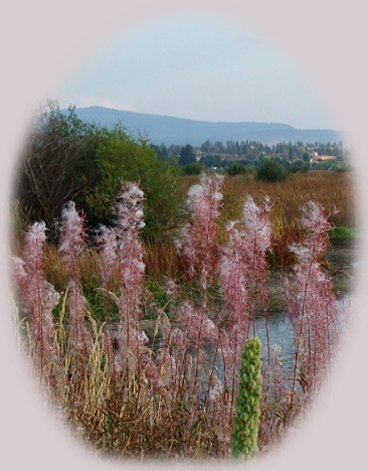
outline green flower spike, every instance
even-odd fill
[[[236,410],[234,420],[234,429],[232,439],[232,453],[233,457],[243,459],[252,457],[258,453],[258,434],[260,411],[260,403],[262,391],[262,379],[261,372],[262,358],[261,360],[262,345],[258,336],[247,340],[242,354],[240,371],[239,390],[236,405]]]

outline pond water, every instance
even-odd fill
[[[282,367],[287,371],[291,371],[293,368],[295,351],[294,340],[294,333],[288,314],[284,312],[269,315],[268,321],[270,344],[272,346],[274,345],[278,347],[280,351],[279,357],[282,363]],[[340,330],[344,329],[349,311],[351,302],[350,296],[346,296],[336,301],[338,313],[338,325]],[[263,347],[263,357],[266,362],[267,360],[266,320],[263,316],[256,319],[256,333],[261,339]]]
[[[271,348],[276,347],[278,351],[278,358],[282,370],[290,380],[293,376],[295,355],[294,332],[289,317],[288,313],[284,312],[270,314],[268,318],[268,327],[270,343]],[[337,321],[338,329],[341,334],[344,330],[349,317],[351,302],[351,295],[346,295],[336,301],[337,311]],[[266,331],[266,317],[256,317],[255,335],[259,336],[262,343],[262,349],[263,365],[267,365],[267,360],[268,353]],[[201,380],[201,389],[199,395],[201,399],[204,399],[208,391],[208,376],[206,373]],[[216,366],[216,372],[221,382],[223,382],[224,368],[220,357],[217,357]],[[209,357],[213,358],[214,353],[213,344],[209,349]],[[300,387],[296,385],[297,390]]]

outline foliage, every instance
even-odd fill
[[[351,162],[338,162],[334,168],[335,171],[338,172],[348,172],[352,171],[353,168]]]
[[[353,228],[342,226],[336,226],[338,227],[333,227],[328,233],[330,242],[335,245],[347,245],[353,243],[356,238],[357,233],[355,229]]]
[[[183,167],[187,166],[188,164],[195,163],[196,161],[193,147],[188,144],[181,148],[180,154],[179,165]]]
[[[236,162],[233,162],[229,165],[228,170],[227,170],[229,175],[236,175],[244,173],[247,171],[246,167],[240,163]]]
[[[220,141],[214,142],[207,140],[195,149],[201,152],[200,161],[207,167],[227,167],[233,163],[240,163],[249,166],[257,166],[265,158],[271,158],[286,166],[301,161],[308,164],[314,151],[321,155],[329,155],[334,156],[336,160],[329,161],[327,168],[334,167],[338,165],[345,166],[348,155],[348,151],[344,147],[342,142],[334,143],[322,143],[318,142],[310,143],[297,142],[293,143],[289,142],[280,142],[276,144],[270,145],[255,141],[233,141],[229,140],[225,143]],[[178,159],[185,146],[173,145],[167,146],[161,145],[157,150],[165,159],[168,156]],[[314,168],[322,168],[326,162],[313,162]]]
[[[234,428],[232,440],[232,454],[234,458],[248,458],[252,457],[258,453],[258,432],[260,413],[260,404],[262,392],[262,378],[261,371],[262,361],[261,357],[262,345],[259,337],[253,337],[247,341],[242,352],[241,361],[239,387],[238,395],[236,403],[236,410],[234,420]]]
[[[15,198],[19,200],[23,213],[27,214],[30,220],[44,220],[49,227],[53,228],[55,220],[59,215],[64,204],[71,199],[79,202],[84,186],[93,184],[98,175],[98,170],[93,163],[93,157],[97,144],[102,138],[104,132],[82,122],[77,116],[74,108],[69,108],[65,114],[54,103],[50,103],[48,109],[41,111],[36,118],[23,150],[19,167],[16,174]]]
[[[279,164],[272,159],[265,159],[263,163],[258,167],[256,175],[257,179],[261,181],[268,182],[277,182],[285,180],[287,176],[285,169]]]
[[[200,162],[206,167],[208,168],[212,167],[219,168],[223,168],[227,166],[228,162],[224,159],[221,158],[221,156],[217,155],[206,154],[200,158]]]
[[[290,171],[294,173],[298,172],[305,173],[309,170],[310,167],[309,162],[305,162],[304,160],[294,160],[290,168]]]
[[[200,175],[205,169],[204,165],[200,163],[196,162],[188,164],[184,167],[184,173],[187,175]]]
[[[19,200],[23,212],[32,220],[44,220],[52,230],[52,236],[55,238],[54,223],[65,203],[73,198],[77,206],[85,209],[87,226],[91,227],[100,223],[111,225],[115,217],[114,210],[114,202],[120,189],[121,180],[139,181],[148,199],[145,208],[146,227],[142,236],[147,240],[162,240],[174,229],[178,226],[183,199],[178,182],[179,170],[168,161],[159,160],[155,151],[146,140],[134,141],[120,125],[111,130],[84,123],[77,116],[74,108],[70,108],[65,112],[60,110],[57,105],[51,104],[48,109],[42,112],[35,121],[30,137],[26,143],[17,177],[17,184],[15,198]]]
[[[97,163],[101,170],[101,179],[92,187],[86,189],[85,193],[86,209],[91,224],[101,223],[111,225],[115,217],[113,203],[119,191],[122,180],[138,181],[147,198],[147,203],[144,208],[146,225],[143,235],[145,240],[162,240],[178,225],[180,209],[182,204],[182,195],[177,183],[178,171],[168,163],[158,159],[152,148],[143,141],[135,142],[119,127],[109,133],[109,138],[99,146],[97,153]]]

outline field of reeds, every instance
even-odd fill
[[[353,174],[349,172],[311,171],[305,174],[299,173],[290,175],[286,180],[279,182],[262,182],[245,175],[226,178],[224,182],[224,218],[235,219],[241,210],[241,201],[245,199],[246,194],[250,194],[258,204],[263,199],[265,195],[269,195],[272,201],[273,207],[270,217],[274,232],[279,235],[288,227],[300,227],[299,221],[302,208],[308,200],[320,203],[326,209],[331,212],[335,207],[339,211],[332,216],[332,223],[337,226],[354,227],[354,206],[353,195],[354,189]]]
[[[290,243],[302,241],[304,229],[300,222],[301,210],[308,201],[316,201],[333,214],[336,207],[338,211],[331,216],[333,226],[355,228],[354,175],[349,172],[338,172],[316,171],[307,173],[297,173],[280,182],[262,182],[257,180],[251,175],[225,176],[223,186],[223,205],[219,221],[220,228],[218,236],[221,241],[226,240],[226,225],[229,221],[241,219],[242,208],[247,195],[251,195],[257,203],[261,203],[265,195],[269,195],[272,203],[272,209],[269,216],[272,228],[271,253],[269,261],[274,268],[287,268],[294,260],[288,249]],[[162,275],[177,276],[183,271],[180,262],[174,243],[165,243],[146,246],[146,268],[148,274],[158,280],[162,279]],[[180,178],[180,182],[185,192],[200,180],[198,176],[188,176]]]
[[[349,174],[312,173],[297,175],[283,183],[261,184],[246,176],[227,178],[203,175],[200,180],[183,179],[182,184],[188,189],[190,216],[175,236],[175,241],[159,245],[143,245],[140,235],[143,227],[143,193],[136,183],[124,183],[116,206],[117,222],[113,228],[102,227],[93,241],[88,240],[83,217],[72,202],[63,208],[58,246],[47,244],[45,223],[37,222],[28,227],[17,247],[17,256],[13,258],[14,291],[18,305],[19,328],[34,371],[48,397],[64,412],[65,421],[82,435],[85,441],[102,452],[117,456],[134,457],[229,458],[234,443],[245,431],[234,437],[234,419],[239,404],[243,403],[242,420],[245,428],[250,424],[256,438],[251,451],[265,452],[280,440],[287,428],[305,412],[328,374],[338,338],[336,301],[330,279],[321,267],[320,262],[327,248],[331,223],[348,226],[353,224],[351,207],[352,189]],[[277,238],[295,229],[288,252],[292,255],[288,272],[282,273],[282,283],[295,345],[293,367],[286,371],[282,366],[282,356],[278,346],[273,344],[267,327],[270,254]],[[242,351],[248,339],[257,336],[256,321],[258,315],[265,315],[266,341],[262,348],[262,391],[259,405],[248,389],[242,389],[239,375]],[[335,214],[334,205],[341,211]]]

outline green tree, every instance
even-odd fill
[[[309,163],[310,161],[310,156],[308,152],[304,152],[302,157],[304,162]]]
[[[195,163],[196,161],[193,147],[191,145],[187,144],[181,149],[179,162],[180,166],[184,167],[188,165],[188,164]]]
[[[272,159],[265,159],[262,164],[258,168],[256,174],[256,178],[261,181],[272,182],[283,181],[287,177],[287,173],[283,167]]]
[[[290,143],[288,147],[288,160],[290,161],[294,160],[296,152],[295,151],[295,147]]]

